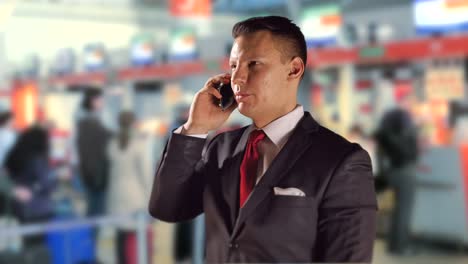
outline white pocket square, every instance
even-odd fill
[[[286,188],[274,187],[274,194],[277,195],[294,196],[305,196],[305,193],[299,189],[297,188]]]

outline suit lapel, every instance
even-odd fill
[[[242,137],[245,132],[245,128],[240,134],[237,145],[231,158],[228,165],[228,172],[222,183],[223,194],[229,208],[229,221],[230,219],[229,228],[231,232],[234,226],[239,210],[239,186],[240,164],[241,164],[248,137]]]
[[[282,178],[286,176],[288,172],[302,155],[312,142],[312,137],[308,135],[318,129],[318,125],[308,112],[305,112],[305,114],[292,134],[286,144],[273,161],[256,187],[240,212],[232,234],[232,238],[239,232],[240,228],[247,217],[253,213],[258,205],[263,201]],[[239,177],[239,168],[237,168],[237,177]]]

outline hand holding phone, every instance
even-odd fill
[[[226,121],[234,110],[236,105],[235,98],[230,85],[231,74],[219,74],[208,79],[203,88],[196,93],[191,105],[189,118],[184,125],[184,134],[188,135],[193,134],[204,134],[217,129]]]
[[[218,105],[223,111],[230,107],[234,102],[235,101],[234,94],[232,90],[231,85],[230,83],[223,83],[221,82],[217,88],[220,93],[222,97],[219,101]]]

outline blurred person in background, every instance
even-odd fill
[[[372,138],[365,133],[362,128],[359,124],[355,124],[350,128],[347,139],[351,142],[357,143],[364,149],[368,152],[371,159],[372,167],[374,173],[376,172],[377,168],[376,160],[375,155],[375,143]]]
[[[14,214],[22,224],[42,222],[52,219],[54,212],[54,208],[52,196],[56,183],[49,165],[49,138],[48,131],[39,125],[35,125],[28,128],[21,133],[6,159],[4,164],[14,185],[23,186],[31,190],[31,197],[28,201],[16,202],[12,205]],[[45,239],[45,234],[25,236],[24,241],[26,249],[40,247],[44,247]]]
[[[24,186],[20,185],[15,185],[9,176],[5,167],[5,159],[9,154],[16,141],[17,135],[13,128],[13,115],[10,111],[5,111],[0,113],[0,216],[3,215],[9,216],[10,212],[10,199],[12,198],[18,202],[28,202],[31,198],[31,193],[30,189]]]
[[[135,116],[131,111],[122,111],[118,117],[119,129],[118,134],[110,140],[107,152],[109,157],[110,165],[110,171],[109,188],[107,200],[108,212],[111,214],[126,214],[142,212],[146,212],[146,206],[150,193],[152,177],[152,166],[151,155],[148,153],[150,149],[148,145],[148,136],[142,134],[137,132]],[[135,263],[134,254],[129,254],[128,247],[132,247],[136,253],[135,233],[132,226],[121,226],[117,232],[117,240],[116,247],[118,264]]]
[[[3,111],[5,112],[0,112],[0,166],[3,166],[5,158],[10,150],[14,144],[16,139],[16,132],[14,131],[13,124],[13,114],[9,111]]]
[[[96,216],[105,214],[106,192],[108,187],[109,169],[109,163],[106,151],[111,134],[109,130],[105,127],[99,117],[99,113],[103,107],[103,99],[102,92],[99,88],[93,87],[86,87],[81,107],[82,107],[77,123],[76,132],[76,138],[80,176],[86,192],[87,198],[87,216]]]
[[[456,119],[453,131],[453,136],[452,141],[455,146],[466,145],[468,145],[468,116],[461,116]]]
[[[170,222],[187,221],[205,212],[206,240],[206,263],[244,262],[371,262],[376,223],[376,196],[374,190],[370,159],[366,151],[357,144],[353,144],[320,125],[297,102],[297,92],[304,73],[307,60],[307,50],[304,36],[297,25],[287,18],[276,16],[251,18],[237,23],[232,30],[234,43],[230,56],[231,74],[221,74],[211,77],[194,97],[188,120],[171,134],[155,177],[149,208],[150,213],[156,218]],[[252,120],[252,124],[237,130],[219,134],[208,143],[206,139],[208,132],[218,130],[226,121],[235,109]],[[223,97],[217,89],[219,84],[231,82],[235,103],[223,110],[216,102]]]
[[[410,231],[411,217],[413,210],[415,187],[415,170],[418,157],[418,131],[410,113],[411,105],[411,96],[408,92],[397,96],[397,107],[389,111],[384,114],[375,135],[377,145],[378,171],[379,177],[383,177],[390,188],[394,191],[395,197],[393,213],[388,234],[388,252],[395,254],[410,254]]]

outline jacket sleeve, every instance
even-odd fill
[[[206,139],[187,136],[173,133],[167,143],[157,170],[153,184],[149,205],[149,211],[151,215],[163,221],[172,222],[186,221],[195,217],[203,212],[203,192],[205,184],[204,173],[206,161],[202,157],[202,152]]]
[[[366,151],[355,144],[353,150],[345,156],[343,160],[332,175],[325,190],[319,209],[317,244],[315,255],[318,262],[371,262],[376,229],[376,215],[377,205],[370,159]]]

